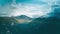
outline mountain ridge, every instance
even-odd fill
[[[32,21],[32,18],[29,17],[25,15],[19,15],[21,16],[17,16],[15,17],[18,22],[21,23],[28,23]]]

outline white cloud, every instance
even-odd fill
[[[12,14],[10,13],[14,11],[13,10],[10,5],[6,5],[4,6],[0,6],[0,16],[12,16],[9,14]]]
[[[35,4],[23,3],[16,4],[18,5],[16,7],[18,8],[14,10],[15,12],[15,16],[20,15],[26,15],[32,17],[36,16],[37,14],[37,17],[45,15],[48,15],[46,14],[51,12],[51,5],[55,4],[53,3],[60,1],[58,0],[32,0],[35,1],[39,2],[37,1],[41,2],[42,1],[48,3],[46,4],[41,5],[37,4],[37,5]]]
[[[0,6],[0,16],[14,16],[25,15],[32,17],[37,16],[37,17],[45,15],[51,11],[51,6],[49,5],[54,4],[52,3],[59,1],[57,0],[33,0],[35,1],[39,2],[38,1],[40,2],[41,1],[48,3],[46,4],[41,5],[37,4],[33,4],[29,3],[31,4],[27,3],[20,3],[16,4],[16,7],[13,3],[12,6],[10,5],[6,5],[3,7]],[[4,15],[4,14],[5,14],[6,15]]]
[[[27,4],[29,5],[23,5],[19,4],[15,7],[17,8],[13,11],[15,11],[13,15],[17,16],[20,15],[26,15],[30,17],[32,17],[36,15],[37,15],[37,17],[45,15],[50,12],[51,9],[52,8],[46,5],[33,5]]]

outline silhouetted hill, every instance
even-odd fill
[[[5,17],[0,17],[0,33],[5,34],[12,34],[10,33],[15,34],[55,34],[60,33],[60,19],[55,17],[43,18],[37,18],[33,20],[33,21],[28,24],[19,24],[17,23],[16,25],[15,21],[16,23],[15,18]],[[15,25],[11,25],[11,22],[15,23]]]
[[[17,29],[19,32],[19,28],[15,26],[17,23],[17,22],[14,17],[0,17],[0,34],[15,34],[13,33],[17,34]]]
[[[33,19],[25,15],[19,15],[21,16],[17,16],[14,18],[21,19]]]
[[[29,17],[24,15],[19,15],[21,16],[17,16],[15,17],[17,21],[21,24],[22,23],[28,23],[32,21],[32,18]]]
[[[31,22],[29,24],[31,28],[32,31],[36,34],[36,33],[39,34],[55,34],[59,33],[60,34],[60,19],[56,17],[51,17],[47,18],[37,18]]]
[[[16,21],[14,17],[0,17],[0,22],[16,22]]]

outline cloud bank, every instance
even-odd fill
[[[58,4],[57,2],[60,0],[0,0],[0,16],[13,16],[26,15],[33,18],[35,17],[39,17],[44,16],[51,12],[51,5],[55,3],[56,2]]]

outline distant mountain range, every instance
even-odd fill
[[[24,16],[24,19],[21,16],[19,17],[20,19],[17,18],[17,17],[0,17],[0,32],[3,32],[3,34],[5,34],[7,31],[11,31],[11,33],[9,32],[10,34],[13,33],[13,34],[17,34],[18,33],[18,34],[21,34],[22,33],[22,34],[37,34],[38,33],[38,34],[41,34],[42,33],[42,34],[49,34],[49,33],[52,34],[52,33],[55,34],[55,33],[59,33],[60,34],[60,19],[56,17],[49,17],[49,18],[40,18],[41,17],[37,18],[31,21],[31,22],[26,22],[24,21],[24,23],[23,24],[19,24],[19,23],[22,23],[17,20],[21,20],[21,19],[24,20],[25,19],[26,20]],[[11,23],[17,23],[17,24],[12,26]],[[24,23],[28,23],[28,24],[24,24]],[[5,27],[3,28],[3,27]],[[6,29],[6,28],[8,28]],[[25,16],[25,15],[24,15]],[[21,17],[21,18],[20,17]],[[29,19],[29,18],[28,19]],[[18,23],[19,22],[19,23]],[[48,33],[47,33],[48,32]]]
[[[21,19],[33,19],[25,15],[19,15],[21,16],[17,16],[14,18]]]
[[[18,22],[21,23],[28,23],[32,21],[32,18],[29,17],[25,15],[19,15],[21,16],[17,16],[15,17]]]

